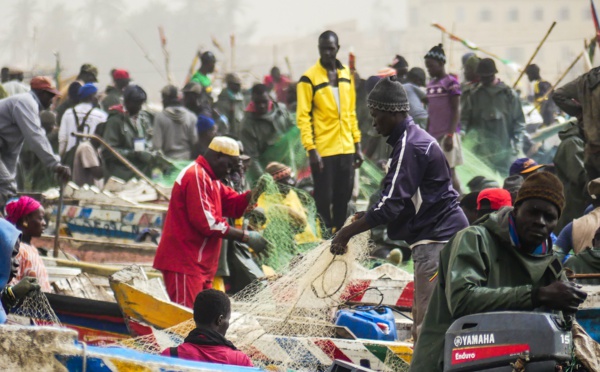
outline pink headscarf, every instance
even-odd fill
[[[7,203],[5,208],[6,212],[6,220],[10,222],[15,225],[23,217],[39,209],[41,205],[38,201],[30,197],[26,196],[23,196],[18,199],[11,200]]]

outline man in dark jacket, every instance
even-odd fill
[[[571,221],[582,216],[586,207],[590,201],[586,189],[588,182],[588,177],[584,163],[584,145],[585,147],[582,124],[577,119],[573,118],[569,124],[563,131],[559,132],[560,143],[555,154],[553,161],[556,170],[556,174],[563,184],[565,189],[566,205],[557,226],[556,231],[560,231]]]
[[[149,150],[150,148],[147,142],[147,131],[152,128],[145,127],[144,122],[140,117],[142,106],[146,100],[147,96],[145,91],[140,87],[136,85],[128,85],[123,94],[124,98],[124,105],[113,106],[109,112],[109,116],[105,126],[103,136],[106,142],[141,171],[148,175],[152,172],[153,156]],[[104,158],[108,177],[115,176],[126,181],[134,177],[134,172],[121,162],[108,151],[104,150],[102,154]]]
[[[553,93],[552,97],[557,106],[569,115],[582,120],[584,130],[586,139],[584,154],[585,166],[590,180],[600,177],[600,124],[600,88],[600,67],[597,67],[580,76],[576,79],[560,87]]]
[[[233,73],[228,73],[225,78],[226,88],[222,90],[214,107],[220,114],[226,116],[229,127],[229,132],[226,134],[239,138],[242,127],[241,124],[244,114],[244,98],[241,89],[241,80],[237,74]]]
[[[194,301],[194,320],[197,327],[190,332],[181,345],[164,350],[161,355],[177,357],[182,359],[230,365],[252,367],[253,365],[249,357],[234,346],[225,336],[228,329],[231,315],[231,306],[229,298],[225,293],[212,289],[199,292]]]
[[[294,123],[290,118],[289,114],[282,104],[273,102],[269,96],[269,91],[267,86],[262,84],[256,84],[252,89],[252,100],[246,109],[242,125],[242,129],[240,139],[243,145],[245,154],[249,156],[252,160],[247,176],[251,184],[257,180],[264,172],[264,168],[270,163],[274,161],[291,164],[293,160],[289,155],[279,153],[275,154],[270,154],[268,150],[278,142],[290,129],[294,127]]]
[[[157,114],[154,119],[153,145],[155,150],[160,150],[167,158],[178,160],[191,160],[193,151],[197,141],[197,135],[196,128],[197,116],[182,105],[178,97],[178,89],[173,85],[167,85],[162,89],[161,93],[163,105],[163,111]]]
[[[481,81],[461,101],[461,127],[466,130],[465,147],[471,148],[475,155],[489,164],[501,174],[505,175],[520,149],[525,120],[519,98],[512,89],[495,77],[498,72],[493,59],[485,58],[480,61],[477,67],[477,73]]]
[[[470,314],[498,311],[532,311],[536,309],[574,313],[586,297],[586,293],[582,291],[573,283],[567,282],[559,259],[553,254],[550,234],[556,225],[565,203],[562,185],[557,177],[547,172],[539,172],[527,178],[519,191],[514,208],[506,207],[479,220],[478,224],[461,231],[454,236],[441,252],[437,282],[419,339],[416,343],[410,371],[443,371],[444,337],[447,329],[455,320]]]
[[[459,206],[458,194],[452,187],[451,173],[444,154],[437,141],[417,125],[407,113],[409,109],[408,99],[402,84],[392,76],[379,81],[368,97],[368,104],[375,127],[380,134],[388,138],[387,143],[393,146],[389,170],[383,182],[383,192],[380,201],[350,225],[341,229],[332,241],[331,250],[333,254],[345,254],[349,238],[379,225],[387,224],[390,239],[403,240],[411,245],[415,271],[415,294],[413,308],[413,337],[416,338],[436,281],[432,280],[438,268],[439,254],[444,245],[455,233],[468,226],[468,221]]]

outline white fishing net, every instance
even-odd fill
[[[26,319],[34,324],[39,325],[62,327],[62,325],[51,306],[46,296],[40,291],[35,291],[29,293],[25,298],[12,309],[9,315],[9,321],[14,323],[23,324],[23,319]]]
[[[357,264],[366,258],[370,249],[369,236],[365,233],[351,239],[346,255],[333,256],[330,252],[330,241],[325,241],[313,249],[295,258],[273,278],[255,281],[232,298],[233,313],[227,336],[235,345],[252,359],[255,366],[280,371],[324,371],[340,353],[353,354],[345,355],[355,363],[362,358],[371,359],[371,368],[387,371],[408,371],[408,363],[400,358],[392,349],[362,340],[338,339],[332,322],[336,311],[347,299],[347,288],[352,281],[363,277],[365,271]],[[159,353],[167,348],[181,344],[189,332],[196,326],[191,320],[165,330],[153,330],[151,334],[133,339],[118,341],[120,345],[151,353]],[[373,361],[374,354],[378,354],[378,360]]]

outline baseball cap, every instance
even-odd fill
[[[52,93],[52,94],[60,96],[60,92],[56,89],[52,82],[48,77],[41,76],[37,76],[33,78],[32,78],[30,82],[30,85],[31,89],[38,90],[43,90]]]
[[[510,167],[509,174],[510,176],[518,174],[527,174],[545,166],[538,164],[535,160],[528,158],[520,158],[515,160]]]
[[[503,207],[512,205],[512,201],[510,193],[506,190],[501,188],[488,188],[490,189],[485,189],[480,192],[477,198],[477,210],[481,210],[481,200],[487,199],[490,203],[490,209],[494,210],[498,210]]]
[[[128,71],[123,69],[115,69],[113,72],[113,79],[117,80],[122,79],[130,79],[130,76]]]
[[[97,82],[98,71],[97,67],[91,64],[87,63],[85,64],[83,64],[80,68],[80,74],[84,73],[88,73],[92,75],[93,75],[95,83],[96,82]]]

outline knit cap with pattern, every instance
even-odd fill
[[[440,61],[440,62],[445,63],[446,63],[446,59],[445,52],[444,52],[442,44],[438,44],[430,49],[428,53],[426,54],[424,58],[429,58]]]
[[[396,76],[389,76],[391,77],[382,78],[375,86],[369,95],[368,94],[367,104],[369,108],[381,111],[394,112],[408,112],[410,109],[407,94],[402,84],[396,80]]]
[[[547,201],[557,206],[560,215],[564,209],[565,203],[564,188],[562,183],[554,174],[547,172],[539,172],[533,174],[526,179],[519,190],[515,201],[515,205],[529,199],[539,199]]]

